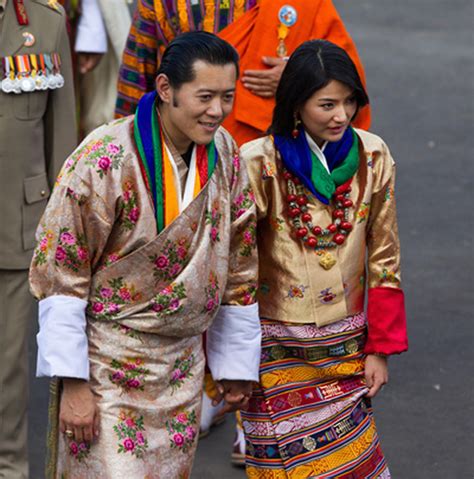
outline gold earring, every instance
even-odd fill
[[[294,127],[292,131],[292,136],[295,140],[298,137],[299,133],[299,128],[298,128],[301,123],[301,121],[298,117],[298,115],[295,111],[294,116]]]

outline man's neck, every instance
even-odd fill
[[[182,156],[186,154],[190,147],[193,142],[188,138],[183,137],[177,130],[172,123],[169,117],[169,114],[166,106],[158,105],[157,107],[158,113],[161,119],[161,124],[166,134],[166,135],[173,144],[178,153]]]

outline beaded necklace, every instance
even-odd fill
[[[283,176],[287,183],[287,191],[288,213],[295,235],[298,239],[302,240],[306,247],[314,250],[320,257],[320,263],[323,268],[330,269],[336,262],[335,258],[325,250],[333,248],[343,244],[353,227],[352,223],[348,221],[350,208],[353,206],[353,202],[350,198],[352,178],[343,184],[337,187],[332,199],[335,205],[332,215],[333,222],[324,228],[312,222],[312,216],[308,211],[308,198],[304,191],[304,187],[298,178],[285,169],[283,173]]]

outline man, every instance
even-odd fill
[[[11,479],[28,478],[27,443],[27,348],[28,327],[34,315],[34,302],[28,290],[28,269],[35,243],[34,233],[49,196],[63,159],[76,146],[75,112],[71,64],[64,12],[55,3],[44,0],[32,0],[24,3],[19,0],[0,0],[0,56],[2,63],[0,82],[0,214],[2,221],[0,232],[0,356],[2,366],[0,370],[0,477]]]
[[[80,108],[81,118],[80,124],[81,132],[85,135],[104,123],[113,119],[117,90],[117,78],[121,59],[131,22],[130,6],[126,0],[81,0],[81,14],[78,21],[75,43],[80,76],[79,81]]]
[[[165,51],[156,80],[156,91],[142,97],[136,115],[103,126],[92,133],[66,161],[38,232],[38,245],[32,263],[30,281],[35,296],[39,298],[40,320],[38,374],[62,378],[59,414],[53,422],[48,477],[189,477],[197,440],[204,364],[201,334],[208,329],[207,359],[221,395],[234,407],[245,407],[258,373],[260,342],[258,310],[255,302],[256,280],[255,208],[245,169],[241,168],[236,146],[220,124],[231,111],[238,69],[238,55],[230,45],[211,34],[196,31],[176,38]]]
[[[167,44],[179,33],[200,29],[218,34],[236,48],[240,56],[243,75],[237,84],[236,97],[233,111],[227,118],[224,125],[231,133],[239,145],[256,138],[265,133],[270,124],[274,103],[274,94],[287,57],[304,41],[315,38],[326,39],[344,48],[349,54],[356,65],[360,75],[364,80],[364,72],[354,44],[336,10],[330,0],[246,0],[232,2],[228,0],[171,2],[147,0],[139,0],[123,56],[119,77],[116,116],[123,116],[134,112],[139,99],[144,93],[153,89],[154,74]],[[360,112],[356,126],[366,129],[370,126],[370,113],[367,106]]]

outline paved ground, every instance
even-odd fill
[[[389,0],[334,1],[356,42],[366,67],[374,115],[373,130],[387,141],[398,164],[398,202],[409,322],[410,352],[391,361],[391,383],[375,402],[378,426],[394,479],[456,479],[473,478],[473,344],[472,305],[473,233],[472,197],[473,159],[472,123],[473,117],[473,3],[469,0],[412,0],[405,2]],[[228,465],[232,438],[231,420],[200,444],[193,475],[193,479],[244,479],[245,473]],[[42,478],[43,441],[46,416],[46,382],[36,380],[32,384],[30,433],[32,479]]]

